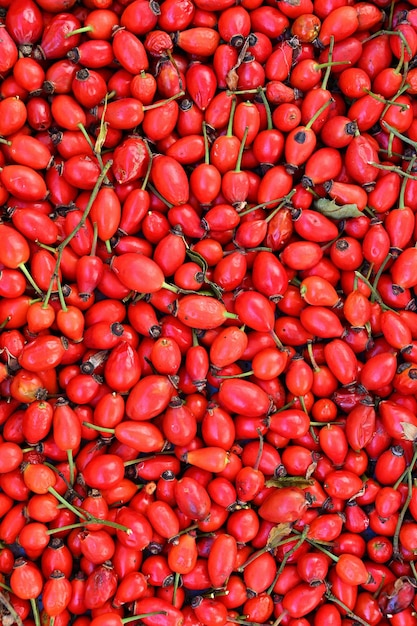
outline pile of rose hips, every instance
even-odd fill
[[[416,626],[417,461],[417,149],[417,1],[278,0],[0,0],[0,197],[2,208],[0,230],[0,616],[4,626],[120,626],[127,623],[163,626],[281,625],[286,626]]]

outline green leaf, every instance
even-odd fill
[[[335,201],[325,198],[321,198],[317,200],[314,203],[316,210],[327,217],[337,220],[344,219],[352,217],[358,217],[364,215],[358,208],[356,204],[351,204],[337,205]]]
[[[206,261],[202,255],[191,248],[188,248],[186,252],[187,255],[191,260],[199,265],[204,273],[207,271],[208,265]]]

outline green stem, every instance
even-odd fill
[[[149,156],[149,160],[146,172],[141,186],[141,190],[145,190],[148,183],[149,178],[152,166],[153,159],[153,155],[146,140],[144,140],[145,145]]]
[[[44,306],[47,305],[51,296],[54,282],[58,277],[59,270],[62,258],[63,252],[65,248],[77,233],[85,224],[93,203],[104,180],[108,171],[112,165],[113,161],[109,160],[105,165],[100,174],[93,189],[80,221],[70,234],[61,242],[57,249],[57,258],[54,270],[44,302]]]
[[[0,581],[0,588],[1,588],[10,593],[12,593],[12,589],[4,583]]]
[[[79,34],[87,33],[93,31],[93,27],[92,25],[88,25],[88,26],[81,27],[79,28],[66,33],[64,38],[68,38],[74,35]]]
[[[294,405],[295,401],[294,399],[284,405],[284,406],[280,408],[275,412],[277,413],[281,412],[290,408]]]
[[[248,370],[250,371],[243,372],[239,374],[231,375],[216,375],[216,378],[224,380],[229,379],[243,378],[248,377],[254,374],[254,370]]]
[[[177,294],[180,293],[180,288],[176,287],[176,286],[169,283],[167,283],[164,281],[163,280],[162,287],[163,288],[167,289],[167,290]],[[202,293],[200,292],[199,292],[200,294]]]
[[[362,626],[369,626],[369,623],[354,613],[352,611],[349,607],[335,596],[329,592],[325,592],[325,596],[329,601],[334,603],[341,607],[342,609],[346,611],[348,617],[351,618],[356,622]]]
[[[366,43],[368,41],[372,40],[372,39],[382,35],[392,35],[399,36],[401,39],[410,56],[412,56],[412,52],[405,36],[401,31],[381,30],[377,32],[362,40],[362,43]]]
[[[326,70],[321,86],[322,89],[325,90],[327,89],[327,86],[330,75],[331,69],[331,65],[329,65]],[[334,44],[334,36],[331,36],[330,39],[329,46],[328,63],[332,63]]]
[[[89,524],[102,524],[116,529],[125,532],[129,535],[132,534],[132,530],[129,528],[109,520],[92,517],[92,518],[84,521],[55,528],[49,529],[44,533],[51,535],[57,533],[61,531],[72,530],[78,528],[82,528]]]
[[[233,96],[229,118],[227,129],[226,136],[230,137],[233,136],[233,123],[235,111],[237,104],[237,102],[236,97]]]
[[[228,616],[227,621],[238,625],[247,626],[265,626],[265,624],[263,623],[256,622],[245,620],[244,618],[236,617],[229,617]]]
[[[36,598],[31,598],[30,601],[31,606],[34,619],[35,623],[35,626],[41,626],[41,624],[38,605],[37,602]]]
[[[256,429],[258,434],[259,440],[259,447],[256,459],[255,458],[254,470],[258,471],[261,460],[262,454],[263,454],[264,442],[264,438],[261,431],[259,427]]]
[[[178,85],[181,92],[185,91],[184,90],[184,86],[180,71],[178,67],[178,65],[173,55],[172,54],[171,50],[167,49],[166,52],[167,55],[177,74],[178,80]]]
[[[387,123],[386,121],[382,120],[381,125],[387,130],[395,136],[400,139],[405,143],[415,148],[415,142],[411,139],[401,133],[394,127]]]
[[[115,428],[101,427],[95,424],[83,421],[83,426],[87,427],[87,428],[102,432],[113,434],[115,433]]]
[[[325,554],[336,563],[339,559],[339,557],[335,555],[331,552],[322,546],[326,543],[325,542],[317,541],[312,539],[308,539],[307,536],[305,539],[309,544]],[[302,534],[295,530],[293,531],[297,534]],[[327,541],[326,544],[327,546]]]
[[[126,623],[132,622],[136,620],[154,616],[157,615],[167,615],[166,611],[156,611],[147,613],[142,614],[138,614],[133,616],[126,617],[121,620],[123,624],[128,624]]]
[[[367,285],[375,299],[380,305],[384,310],[389,310],[394,312],[398,312],[386,305],[377,291],[365,276],[358,271],[355,271],[355,275],[356,275]]]
[[[416,447],[411,461],[402,474],[395,483],[393,487],[394,489],[398,489],[399,486],[403,481],[410,473],[413,469],[417,461],[417,447]]]
[[[39,248],[46,250],[52,254],[56,255],[56,249],[53,247],[40,242],[38,239],[34,241]]]
[[[56,277],[58,294],[59,298],[61,307],[64,312],[68,311],[67,310],[67,307],[64,296],[62,291],[62,287],[61,282],[59,275]]]
[[[278,569],[275,577],[273,581],[269,587],[265,592],[269,595],[271,594],[277,582],[279,577],[284,569],[286,564],[288,560],[302,544],[305,541],[308,530],[308,526],[305,526],[299,538],[292,548],[287,552],[285,554]]]
[[[17,613],[14,608],[5,595],[6,594],[0,593],[0,604],[2,604],[5,608],[7,612],[13,619],[17,626],[23,626],[23,623],[20,617]],[[0,585],[5,589],[6,585]]]
[[[146,111],[159,108],[167,104],[184,96],[186,92],[182,91],[179,91],[179,92],[168,98],[143,107],[143,111]]]
[[[95,256],[96,252],[97,243],[98,235],[98,227],[97,222],[94,222],[93,225],[93,239],[90,254],[90,256]]]
[[[48,490],[51,494],[55,496],[65,507],[71,511],[78,517],[84,518],[84,521],[86,521],[86,514],[82,513],[79,509],[75,507],[70,503],[57,491],[56,491],[54,487],[49,487]]]
[[[205,165],[210,164],[210,159],[209,148],[207,132],[207,125],[205,121],[203,121],[202,125],[204,144],[204,151],[205,149],[204,161]]]
[[[149,188],[155,196],[165,204],[169,209],[173,207],[174,205],[167,201],[156,189],[151,183],[147,183]]]
[[[270,106],[268,101],[264,90],[262,87],[258,87],[257,91],[261,98],[264,105],[267,118],[267,130],[273,130],[274,126],[273,125],[271,110]]]
[[[392,256],[389,252],[386,258],[385,258],[377,272],[375,276],[375,278],[372,285],[374,292],[372,293],[371,302],[374,295],[374,293],[377,292],[377,286],[380,278],[386,265],[390,260]]]
[[[93,153],[95,152],[93,143],[86,129],[82,123],[80,122],[77,126],[87,142]]]
[[[343,60],[344,61],[334,61],[323,63],[316,63],[315,65],[315,69],[322,69],[331,67],[341,65],[351,64],[351,61],[347,61]]]
[[[315,360],[312,346],[312,342],[311,340],[307,342],[307,349],[311,364],[313,368],[314,372],[319,372],[320,368]]]
[[[70,477],[70,483],[71,487],[73,486],[75,478],[75,469],[73,455],[73,449],[69,449],[65,452],[67,452],[68,461]]]
[[[197,330],[193,328],[192,331],[192,343],[193,347],[195,347],[199,346],[198,336],[196,331]]]
[[[403,42],[400,43],[402,43],[401,47],[401,51],[399,61],[394,71],[395,74],[400,74],[402,68],[404,64],[405,52],[405,47]],[[391,8],[395,5],[392,2],[392,6]],[[406,74],[408,72],[405,72],[405,76]]]
[[[367,89],[364,89],[365,92],[377,101],[386,105],[387,105],[385,109],[383,111],[381,115],[381,117],[385,114],[388,107],[391,106],[397,106],[404,110],[408,106],[405,104],[395,102],[395,100],[389,100]],[[402,94],[399,91],[399,93],[393,97],[397,97]]]
[[[329,98],[314,114],[304,128],[310,130],[311,128],[314,123],[323,112],[330,104],[334,102],[334,98]]]
[[[8,323],[12,318],[11,316],[7,316],[0,324],[0,330],[4,329],[7,325]]]
[[[256,94],[258,93],[260,89],[265,90],[265,88],[259,87],[258,88],[254,88],[241,90],[227,90],[226,92],[228,96],[239,95]]]
[[[124,462],[124,467],[127,467],[142,462],[149,460],[154,459],[156,455],[154,454],[152,455],[151,455],[135,459],[127,461]],[[158,456],[161,455],[168,455],[172,454],[172,451],[167,450],[163,450],[159,452],[158,451]],[[138,485],[138,488],[142,488],[144,486],[142,485]]]
[[[274,329],[273,328],[270,332],[270,334],[272,337],[276,345],[279,349],[279,350],[283,352],[285,351],[289,352],[288,351],[283,344],[276,333]]]
[[[245,129],[239,149],[236,165],[234,172],[237,172],[236,173],[241,171],[241,163],[245,146],[246,141],[249,129],[248,125],[247,127],[246,125]]]
[[[270,205],[278,202],[281,203],[277,209],[285,205],[291,198],[295,194],[296,190],[294,188],[290,193],[283,197],[275,198],[257,205],[255,205],[244,211],[239,212],[239,215],[242,216],[247,215],[247,214],[260,208],[265,208]],[[270,221],[277,211],[278,210],[274,210],[274,213],[269,215],[265,220]]]
[[[38,295],[43,295],[42,291],[36,283],[27,269],[24,263],[20,263],[18,267],[22,272],[27,280],[33,288]]]
[[[175,606],[176,603],[177,593],[178,588],[180,579],[180,574],[177,572],[175,572],[174,581],[173,596],[172,600],[172,604]]]
[[[399,535],[403,522],[406,513],[409,507],[410,502],[412,497],[412,487],[413,489],[412,480],[412,476],[410,471],[408,471],[407,478],[408,487],[408,491],[406,499],[399,515],[394,534],[393,539],[393,555],[398,557],[400,555],[399,546]],[[411,470],[411,467],[407,469]]]
[[[392,28],[394,13],[394,9],[396,4],[395,0],[392,0],[390,4],[390,8],[388,20],[388,29],[391,30]]]
[[[399,197],[398,202],[398,208],[401,209],[405,207],[405,192],[407,183],[407,179],[403,178],[401,185]],[[407,169],[408,174],[412,169],[416,160],[416,156],[413,156],[409,163]]]

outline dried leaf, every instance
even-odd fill
[[[401,422],[400,424],[402,428],[404,433],[403,438],[408,441],[417,441],[417,427],[414,425],[410,423],[406,422]]]
[[[292,530],[291,528],[291,524],[287,523],[280,523],[272,528],[268,536],[267,544],[270,549],[274,549],[282,539],[290,534]]]
[[[232,91],[236,90],[238,85],[239,77],[237,73],[235,68],[233,68],[227,73],[226,78],[226,83],[228,88]]]
[[[103,110],[100,122],[100,128],[95,144],[94,150],[96,154],[100,154],[105,141],[107,135],[108,123],[104,121],[107,109],[108,103],[108,94],[105,95]]]
[[[317,199],[314,203],[316,210],[327,217],[338,220],[353,217],[358,217],[364,215],[358,208],[356,204],[351,204],[337,205],[335,201],[324,198]]]
[[[305,477],[307,481],[308,480],[309,480],[316,469],[317,467],[317,462],[312,462],[307,469]]]

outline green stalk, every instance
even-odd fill
[[[62,287],[60,278],[58,275],[56,278],[58,295],[59,297],[61,307],[64,312],[66,312],[67,311],[67,307],[64,296],[62,291]]]
[[[71,487],[73,486],[75,478],[75,471],[73,455],[73,449],[69,449],[65,452],[67,452],[68,463],[69,467],[70,477],[70,483]]]
[[[78,528],[82,528],[86,526],[86,524],[102,524],[116,529],[125,532],[129,535],[132,534],[132,530],[122,525],[116,523],[109,520],[92,517],[91,519],[81,522],[79,522],[60,527],[49,529],[44,532],[49,535],[52,535],[61,531],[72,530]]]
[[[141,186],[141,190],[145,190],[148,183],[149,178],[151,170],[153,158],[153,155],[146,140],[144,140],[145,145],[149,156],[149,161],[145,175]]]
[[[325,597],[331,602],[336,604],[346,611],[348,617],[352,618],[356,622],[362,626],[369,626],[369,623],[351,611],[351,609],[329,591],[325,593]]]
[[[377,101],[386,105],[386,106],[381,115],[382,118],[385,113],[389,107],[390,106],[397,106],[404,110],[408,106],[405,104],[395,102],[395,100],[389,100],[379,95],[374,93],[368,89],[364,89],[365,92]],[[401,90],[393,97],[395,98],[401,95]]]
[[[81,27],[79,28],[66,33],[64,38],[68,38],[74,35],[79,34],[87,33],[93,31],[93,26],[91,25],[86,25],[88,26]]]
[[[368,287],[371,291],[373,298],[374,296],[374,301],[377,301],[384,310],[389,310],[398,313],[398,312],[386,305],[383,301],[380,295],[374,287],[365,276],[358,271],[355,271],[355,275],[357,275]]]
[[[405,191],[407,182],[407,178],[403,178],[401,185],[399,197],[398,202],[398,208],[401,209],[405,207]],[[416,159],[415,155],[410,161],[407,168],[407,172],[409,173],[412,169],[416,160]]]
[[[37,294],[38,293],[39,295],[43,295],[42,291],[36,283],[27,269],[24,263],[22,262],[18,266],[24,275],[26,279],[30,284]]]
[[[108,171],[112,165],[113,161],[109,160],[105,165],[100,174],[93,189],[88,202],[79,223],[77,225],[73,230],[60,244],[57,249],[57,258],[55,267],[44,302],[44,308],[47,305],[51,296],[54,282],[58,278],[58,274],[62,258],[63,251],[77,233],[83,226],[85,224],[93,203],[104,180]]]
[[[331,70],[331,65],[329,65],[326,70],[321,86],[321,89],[326,90]],[[330,37],[329,47],[328,62],[330,63],[332,62],[334,45],[334,36]]]
[[[206,165],[211,163],[210,162],[209,147],[207,133],[207,125],[205,121],[203,121],[202,126],[203,135],[204,143],[204,162]]]
[[[56,497],[58,501],[71,511],[78,517],[84,518],[85,521],[87,521],[87,518],[85,513],[81,513],[81,511],[66,500],[65,499],[54,487],[49,487],[48,489],[49,493],[50,493]]]
[[[269,103],[266,97],[265,90],[261,87],[259,87],[257,91],[261,98],[264,105],[267,119],[267,130],[273,130],[274,126],[273,125],[271,110]]]
[[[17,626],[23,626],[23,623],[20,617],[17,613],[12,605],[4,594],[0,592],[0,604],[4,606],[7,612],[14,621],[15,622]],[[1,584],[0,584],[0,587],[11,591],[12,590],[5,585]]]
[[[174,205],[167,201],[156,189],[151,183],[147,183],[149,188],[155,196],[165,204],[169,209],[173,207]]]
[[[31,606],[33,615],[34,616],[35,626],[41,626],[41,624],[38,605],[36,600],[35,598],[31,598],[30,601]]]
[[[230,111],[228,124],[227,129],[226,136],[230,137],[233,136],[233,123],[235,111],[237,104],[236,97],[233,97]],[[233,92],[230,93],[233,95]]]
[[[7,316],[0,324],[0,330],[4,329],[7,325],[10,320],[12,319],[11,316]]]
[[[379,36],[384,35],[392,35],[399,36],[401,39],[406,49],[410,56],[412,56],[412,52],[404,34],[400,31],[382,30],[377,32],[362,40],[362,43],[365,43]]]
[[[278,202],[282,204],[276,209],[278,209],[285,205],[291,198],[295,193],[294,188],[290,193],[283,197],[275,198],[265,202],[259,204],[239,213],[240,216],[243,216],[247,214],[260,208],[265,208],[270,205]],[[265,219],[269,221],[277,211],[275,209],[274,214],[270,215]]]
[[[175,572],[174,581],[173,595],[172,600],[172,604],[175,606],[176,603],[177,593],[178,588],[180,579],[180,574],[177,572]]]
[[[248,125],[247,127],[246,125],[245,129],[239,149],[236,165],[234,172],[240,172],[241,170],[241,163],[245,146],[246,141],[249,129]]]
[[[323,112],[330,104],[334,102],[334,98],[329,98],[314,114],[307,124],[306,124],[304,128],[310,130],[312,126],[314,123]]]
[[[392,256],[389,252],[386,258],[385,258],[377,272],[374,280],[372,285],[374,290],[376,291],[379,280],[387,263],[391,260]],[[372,297],[371,300],[372,302]]]
[[[143,106],[143,111],[146,111],[158,108],[167,104],[184,96],[186,92],[182,91],[181,91],[164,100],[145,106]]]
[[[417,461],[417,447],[416,447],[411,461],[402,474],[395,483],[393,487],[394,489],[398,489],[399,486],[403,481],[409,474],[413,469],[415,464]]]
[[[154,616],[157,615],[167,615],[166,611],[156,611],[147,613],[142,614],[138,614],[133,616],[126,617],[121,620],[123,624],[128,624],[126,623],[132,622],[136,620]]]
[[[413,486],[412,481],[412,476],[409,470],[407,476],[408,489],[407,496],[398,518],[393,538],[393,554],[394,558],[400,556],[399,543],[399,535],[403,522],[406,513],[409,507],[410,502],[412,497],[412,490]],[[412,466],[408,468],[410,470]]]

